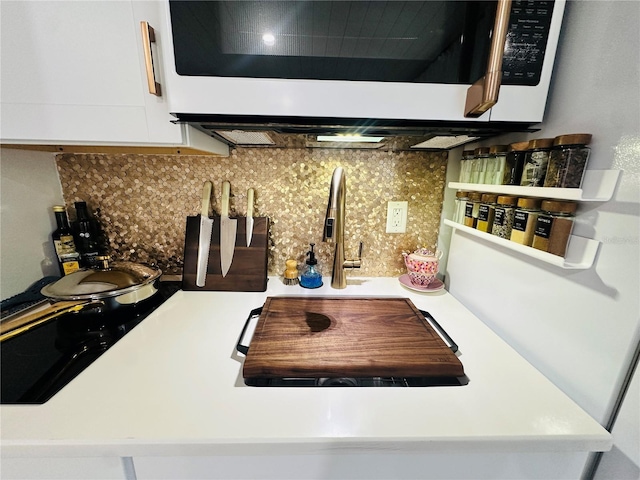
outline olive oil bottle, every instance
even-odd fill
[[[60,205],[52,207],[54,212],[57,225],[57,229],[52,234],[52,238],[61,274],[64,276],[74,272],[80,268],[79,263],[79,255],[76,249],[73,235],[69,225],[65,207]]]

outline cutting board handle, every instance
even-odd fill
[[[239,338],[236,346],[236,350],[240,353],[247,355],[249,348],[249,344],[253,336],[254,330],[260,315],[262,313],[263,307],[260,307],[251,311],[246,321]],[[250,324],[252,328],[249,329]]]

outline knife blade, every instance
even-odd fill
[[[223,277],[225,277],[229,270],[233,259],[235,245],[237,225],[237,219],[229,219],[230,182],[226,181],[222,184],[221,216],[220,243],[221,268]]]
[[[212,234],[213,219],[209,218],[210,199],[212,191],[212,182],[206,181],[203,186],[202,195],[200,219],[200,224],[197,261],[196,280],[196,286],[201,287],[205,287],[211,238]]]
[[[246,246],[249,247],[251,243],[254,224],[254,218],[253,220],[254,210],[254,188],[249,188],[247,192],[247,201],[246,224]]]

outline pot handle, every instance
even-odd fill
[[[94,300],[79,303],[77,302],[60,302],[52,305],[43,310],[12,320],[3,321],[0,325],[0,342],[7,340],[45,323],[68,313],[75,313],[105,305],[101,300]]]

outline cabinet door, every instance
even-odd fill
[[[30,458],[2,458],[2,478],[6,480],[77,480],[125,480],[127,475],[121,458],[113,457],[55,458]]]
[[[147,117],[146,100],[139,53],[140,26],[134,21],[132,4],[128,2],[100,1],[85,2],[71,1],[1,1],[2,63],[1,67],[2,139],[9,142],[40,143],[144,143],[149,142],[149,127]],[[175,138],[164,138],[164,143],[180,139],[179,127],[171,124],[177,134]]]
[[[133,15],[136,31],[136,43],[138,51],[138,64],[143,82],[143,97],[145,106],[146,118],[149,130],[149,142],[161,144],[165,143],[180,144],[186,141],[182,136],[180,126],[170,122],[176,118],[170,114],[167,98],[170,94],[167,88],[164,73],[166,60],[162,54],[163,43],[171,43],[171,39],[164,2],[156,0],[148,1],[133,0],[132,4],[133,8]],[[161,91],[159,96],[149,93],[147,82],[147,73],[145,65],[145,55],[140,24],[141,20],[149,23],[155,33],[155,41],[151,45],[151,52],[153,60],[153,70],[155,77],[155,81],[159,83]]]

